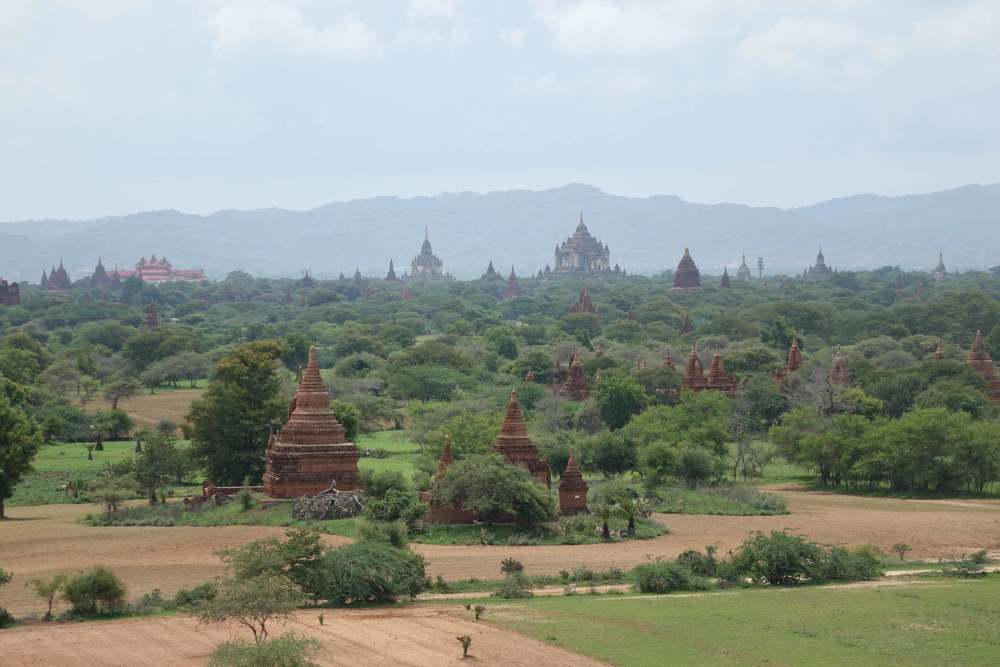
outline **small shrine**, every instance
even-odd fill
[[[787,360],[785,366],[774,373],[775,384],[779,388],[783,387],[792,373],[800,368],[802,364],[801,353],[798,344],[797,339],[793,338],[789,351]]]
[[[571,400],[583,401],[590,397],[588,381],[582,369],[582,363],[578,351],[574,348],[567,370],[563,370],[558,359],[556,363],[555,382],[556,393]]]
[[[505,300],[511,300],[519,297],[523,295],[523,290],[520,285],[513,266],[512,267],[507,282],[507,284],[501,298]]]
[[[570,450],[569,457],[566,467],[560,479],[559,488],[559,498],[560,514],[569,515],[588,512],[587,503],[588,486],[576,461],[574,451]]]
[[[740,385],[739,381],[735,378],[726,374],[723,360],[720,352],[716,349],[713,355],[711,366],[706,376],[697,350],[696,343],[693,342],[682,380],[682,388],[694,391],[710,390],[723,392],[734,396]]]
[[[986,380],[986,392],[993,401],[1000,402],[1000,380],[997,376],[993,362],[984,342],[981,331],[977,330],[973,345],[967,357],[967,362]]]
[[[850,375],[847,367],[846,358],[839,346],[835,352],[831,366],[828,375],[828,382],[832,385],[845,387],[850,385]]]
[[[493,447],[492,451],[506,458],[510,463],[521,466],[527,469],[535,480],[549,488],[551,484],[551,472],[548,462],[541,457],[536,447],[528,435],[527,428],[518,400],[516,390],[512,390],[508,404],[504,421],[499,435]]]
[[[585,314],[598,315],[597,309],[592,300],[586,287],[581,289],[579,297],[570,310],[570,314]]]

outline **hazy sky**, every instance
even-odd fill
[[[793,205],[859,192],[894,194],[1000,181],[1000,0],[579,0],[0,0],[0,220],[48,217],[92,217],[161,207],[204,213],[223,208],[308,208],[327,201],[384,194],[409,196],[447,191],[540,188],[582,181],[624,195],[675,194],[692,201]]]

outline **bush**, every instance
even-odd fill
[[[434,501],[441,506],[449,506],[457,503],[462,509],[473,512],[478,520],[489,522],[513,518],[521,525],[536,525],[551,520],[555,514],[553,499],[548,490],[538,483],[525,468],[510,463],[497,454],[471,456],[457,461],[450,466],[434,490]]]
[[[636,580],[635,586],[641,593],[667,593],[678,590],[691,591],[707,590],[709,585],[706,579],[697,575],[686,565],[658,560],[638,566],[633,570]]]
[[[257,643],[251,641],[233,640],[223,643],[216,648],[209,663],[210,667],[312,667],[317,664],[308,658],[321,650],[321,643],[316,639],[300,637],[292,634],[287,634],[268,641]]]
[[[72,606],[71,612],[73,616],[91,616],[121,612],[125,604],[126,587],[107,567],[97,566],[86,572],[82,573],[71,579],[66,585],[63,591],[63,596]]]
[[[497,597],[508,599],[516,599],[530,597],[533,595],[528,584],[527,580],[521,573],[505,577],[499,589],[493,595]]]
[[[791,535],[783,531],[772,531],[769,537],[757,531],[741,545],[733,557],[733,565],[736,572],[748,577],[756,583],[768,583],[774,585],[784,585],[795,584],[816,577],[821,573],[825,560],[823,551],[816,544],[796,535]]]
[[[0,606],[0,629],[8,628],[15,624],[15,619],[11,613],[6,609]]]
[[[190,589],[182,589],[177,592],[174,597],[172,603],[174,607],[181,608],[192,607],[206,600],[210,600],[215,598],[218,592],[217,588],[212,582],[207,582]]]
[[[878,578],[882,573],[879,560],[866,549],[858,550],[851,552],[839,547],[835,547],[830,550],[823,564],[822,569],[817,578],[827,581],[851,581],[870,580]]]
[[[347,604],[358,602],[391,601],[398,595],[416,596],[425,586],[425,561],[422,557],[407,550],[394,547],[387,543],[376,541],[363,541],[329,551],[323,556],[315,572],[314,591],[318,597],[339,604]]]
[[[409,536],[406,524],[400,521],[393,522],[379,523],[364,522],[359,527],[359,536],[361,540],[387,543],[396,548],[406,548]]]
[[[714,577],[718,575],[719,564],[715,557],[717,549],[714,545],[707,546],[704,554],[695,550],[687,550],[678,555],[674,562],[689,569],[696,575],[707,577]]]
[[[395,488],[388,488],[382,497],[374,497],[366,501],[364,514],[373,520],[389,522],[401,520],[408,525],[412,525],[426,513],[426,505],[421,502],[417,494],[411,490],[403,490]]]

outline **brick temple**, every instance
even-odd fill
[[[588,486],[584,479],[576,461],[574,451],[570,450],[569,457],[566,467],[560,479],[559,488],[559,500],[560,514],[569,515],[587,512],[587,502]]]
[[[697,290],[701,288],[700,281],[700,273],[690,253],[688,248],[685,248],[681,259],[673,276],[673,290]]]
[[[518,400],[516,390],[512,390],[507,407],[506,415],[499,434],[492,451],[501,455],[513,464],[521,466],[527,469],[535,480],[549,488],[551,484],[551,472],[548,462],[541,456],[528,434],[526,424]]]
[[[783,387],[792,373],[800,368],[802,364],[801,352],[798,345],[797,339],[793,338],[789,351],[787,360],[785,366],[774,373],[775,384],[779,388]]]
[[[412,260],[409,277],[410,280],[439,280],[447,278],[443,271],[443,263],[441,259],[433,253],[432,247],[429,238],[429,231],[425,227],[425,238],[421,247],[420,253]]]
[[[507,281],[507,284],[504,291],[500,297],[504,300],[511,300],[523,296],[523,290],[519,283],[518,278],[512,265]]]
[[[691,349],[682,380],[682,388],[694,391],[712,390],[734,395],[738,389],[740,384],[737,379],[726,374],[723,359],[718,349],[715,350],[710,368],[707,374],[705,373],[697,351],[696,343],[692,342]]]
[[[567,367],[564,369],[558,359],[556,360],[553,389],[559,395],[570,400],[583,401],[589,398],[590,394],[588,381],[582,369],[582,363],[578,351],[574,348]]]
[[[831,366],[828,375],[828,381],[831,385],[847,387],[851,382],[845,356],[839,346],[835,352]]]
[[[577,300],[571,308],[570,311],[571,314],[586,314],[599,315],[596,307],[592,300],[586,287],[583,287]]]
[[[992,358],[986,348],[981,332],[977,330],[973,345],[967,357],[967,362],[986,380],[986,392],[993,401],[1000,402],[1000,378],[997,377]]]
[[[591,235],[583,219],[582,211],[573,235],[567,238],[555,248],[553,273],[575,275],[596,275],[611,273],[610,258],[610,252],[606,243],[602,244],[598,239]],[[620,268],[616,267],[620,273]]]
[[[290,405],[288,421],[276,436],[272,436],[266,451],[266,466],[263,478],[264,493],[279,498],[291,498],[315,494],[334,486],[341,491],[358,489],[360,485],[358,466],[358,450],[355,444],[347,441],[345,430],[331,410],[329,394],[319,372],[315,347],[310,347],[308,365],[302,374],[297,391]]]
[[[17,282],[13,282],[9,283],[0,277],[0,306],[15,306],[20,304],[20,287]]]

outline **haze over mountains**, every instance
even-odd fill
[[[107,267],[130,267],[142,256],[165,255],[179,268],[201,268],[216,279],[235,269],[261,276],[300,276],[307,269],[320,278],[361,270],[364,275],[384,276],[390,257],[401,271],[418,252],[427,226],[435,253],[443,260],[445,269],[459,278],[479,277],[490,260],[505,273],[513,263],[519,275],[532,273],[552,262],[553,247],[573,232],[581,210],[591,233],[610,246],[612,260],[631,273],[652,274],[675,267],[686,245],[704,273],[720,274],[724,265],[735,269],[743,252],[751,265],[763,255],[768,273],[799,273],[812,263],[821,244],[829,265],[841,269],[869,269],[889,264],[917,270],[931,270],[942,251],[949,270],[982,269],[1000,264],[1000,184],[966,186],[941,192],[893,197],[864,195],[835,199],[796,209],[696,204],[668,195],[638,198],[611,195],[588,185],[574,184],[541,191],[512,190],[479,194],[467,192],[412,198],[380,197],[327,204],[308,211],[269,209],[242,211],[228,210],[202,216],[167,210],[80,221],[49,220],[0,223],[0,272],[8,279],[37,281],[42,271],[62,259],[73,280],[89,274],[100,255]]]

